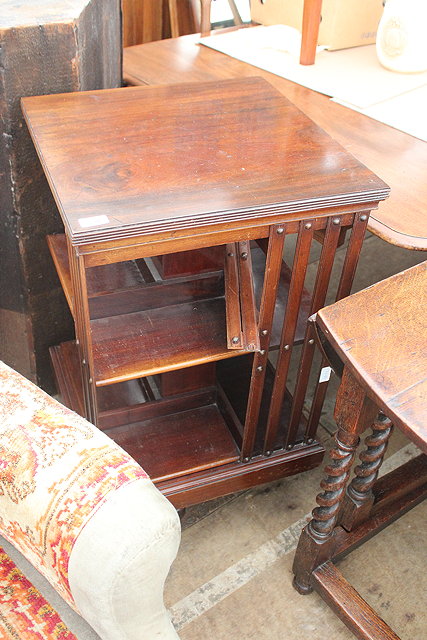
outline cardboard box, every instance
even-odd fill
[[[333,50],[374,43],[379,22],[383,12],[383,0],[323,0],[318,45],[324,45]],[[251,0],[251,17],[252,21],[263,25],[286,24],[301,30],[304,0]]]

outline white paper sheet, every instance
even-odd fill
[[[379,121],[427,142],[427,85],[422,87],[364,109],[358,109],[353,105],[349,105],[337,99],[333,100]],[[426,165],[426,176],[427,174],[427,163]]]
[[[234,31],[201,39],[200,43],[250,64],[332,97],[336,101],[349,107],[419,138],[426,140],[426,131],[427,95],[425,89],[427,85],[427,72],[412,74],[402,74],[389,71],[381,66],[377,59],[375,46],[371,45],[336,51],[318,51],[315,65],[305,66],[299,64],[300,35],[293,29],[284,25],[275,25],[266,27],[262,26]]]

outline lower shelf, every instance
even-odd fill
[[[162,492],[178,507],[188,506],[313,468],[320,463],[324,452],[323,448],[316,442],[306,445],[298,445],[291,451],[277,450],[270,456],[256,455],[250,462],[242,463],[240,459],[239,441],[242,427],[236,414],[215,386],[161,398],[153,385],[145,379],[125,382],[98,389],[99,427],[132,456],[146,471]],[[74,342],[51,348],[50,353],[60,393],[65,404],[80,414],[84,414],[82,387],[76,346]]]
[[[216,404],[212,403],[189,410],[166,415],[107,430],[107,434],[141,464],[155,483],[165,480],[223,465],[238,460],[239,451],[227,428],[223,418]]]
[[[98,390],[99,398],[99,427],[132,456],[145,470],[155,482],[214,467],[238,460],[239,450],[216,403],[216,388],[204,389],[172,397],[156,399],[145,392],[142,387],[138,390],[139,380],[134,380]],[[50,350],[53,365],[59,389],[64,402],[69,408],[83,414],[83,395],[75,343],[63,343]]]

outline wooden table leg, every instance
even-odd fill
[[[300,65],[312,65],[315,61],[316,51],[321,14],[322,0],[304,0],[303,20],[302,29],[302,37],[300,57]]]

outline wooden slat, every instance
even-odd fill
[[[227,341],[227,347],[230,349],[243,349],[243,341],[241,321],[240,298],[240,289],[238,265],[238,257],[237,259],[238,246],[236,243],[226,244],[226,254],[224,267],[225,289],[226,311]]]
[[[280,345],[280,349],[276,368],[276,372],[268,420],[265,441],[265,451],[271,450],[275,440],[280,418],[281,407],[286,387],[287,378],[300,305],[313,234],[312,221],[302,221],[300,225],[292,273],[292,277]]]
[[[315,570],[312,575],[312,583],[314,588],[355,635],[363,640],[400,640],[396,634],[348,582],[332,562],[326,562]]]
[[[239,252],[238,262],[240,295],[240,303],[242,322],[243,348],[248,351],[255,351],[259,350],[259,340],[254,291],[250,245],[248,241],[238,242]]]
[[[285,235],[285,226],[276,225],[271,227],[270,231],[263,290],[261,300],[259,321],[260,335],[260,349],[256,352],[254,357],[245,423],[244,438],[241,452],[242,460],[252,457],[256,434],[256,429],[258,422],[268,358],[268,351],[272,334],[273,320],[282,265],[282,258]]]
[[[279,348],[283,324],[283,320],[286,310],[289,291],[292,275],[292,271],[284,261],[282,261],[279,285],[276,297],[276,301],[271,332],[270,348]],[[256,248],[252,249],[251,253],[254,276],[254,285],[257,308],[260,309],[264,283],[264,279],[266,264],[263,253],[267,254],[268,246],[268,237],[259,243],[261,248]],[[300,343],[304,340],[306,324],[308,318],[310,314],[311,302],[311,293],[304,287],[302,295],[297,324],[294,340],[294,344]],[[286,234],[292,233],[289,229],[289,225],[286,225]],[[279,228],[285,225],[275,225]]]

